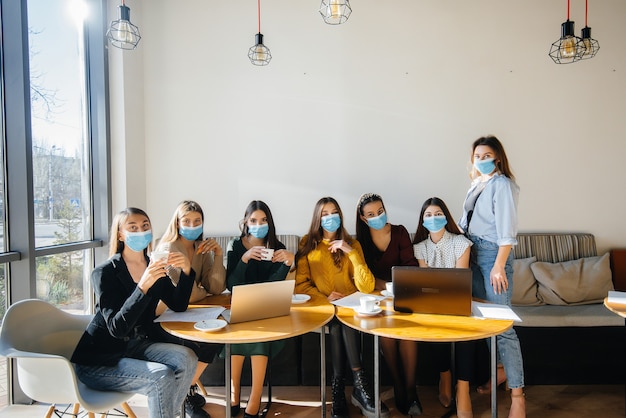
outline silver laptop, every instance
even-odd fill
[[[289,315],[295,283],[294,279],[234,286],[232,290],[231,304],[230,308],[223,312],[222,315],[226,321],[232,324],[237,323],[282,316]]]
[[[472,273],[470,269],[448,268],[424,268],[409,266],[393,266],[392,271],[392,276],[394,300],[394,310],[401,312],[412,313],[439,314],[471,316],[472,286]]]

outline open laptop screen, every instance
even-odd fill
[[[394,309],[399,312],[471,316],[471,304],[472,274],[470,269],[448,268],[424,268],[409,266],[393,266],[392,271],[394,302]]]

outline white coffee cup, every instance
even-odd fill
[[[393,295],[393,282],[387,282],[385,286],[386,286],[386,290],[389,294]]]
[[[274,249],[265,248],[262,252],[262,257],[261,259],[265,261],[271,261],[273,257],[274,251]]]
[[[363,296],[359,298],[360,304],[360,310],[363,312],[371,312],[375,310],[379,305],[379,303],[380,303],[378,299],[372,296]]]

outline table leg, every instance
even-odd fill
[[[231,348],[230,344],[226,343],[225,346],[225,401],[226,399],[225,416],[227,418],[231,418]]]
[[[497,364],[496,339],[496,335],[491,337],[491,372],[491,402],[492,418],[497,418],[498,413],[497,408]]]
[[[375,412],[375,416],[380,418],[380,406],[381,402],[380,399],[379,362],[379,336],[375,334],[374,339],[374,390]]]
[[[320,365],[321,371],[320,376],[321,380],[320,384],[321,392],[322,418],[326,418],[326,377],[325,354],[325,326],[322,326],[320,331],[320,352],[321,350]]]

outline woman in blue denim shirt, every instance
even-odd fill
[[[512,246],[517,244],[517,208],[519,188],[515,182],[503,146],[495,136],[485,136],[473,142],[471,158],[473,168],[470,175],[473,181],[465,199],[463,216],[459,224],[473,243],[471,257],[471,267],[473,271],[473,295],[493,303],[511,305],[513,270],[512,263],[513,259]],[[509,418],[526,417],[525,410],[523,361],[519,342],[516,331],[512,328],[497,337],[498,358],[503,365],[506,376],[500,372],[497,380],[499,384],[507,379],[511,392],[512,401]]]

